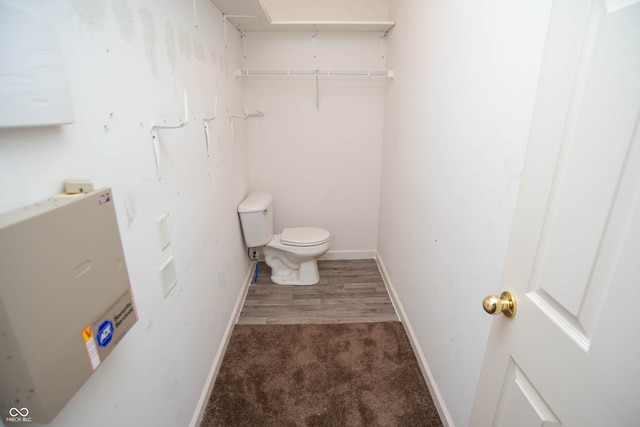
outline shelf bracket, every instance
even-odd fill
[[[244,112],[244,115],[231,115],[229,118],[231,129],[232,140],[235,140],[234,133],[234,119],[242,119],[246,121],[248,118],[261,117],[265,116],[262,111],[258,110],[252,113],[249,112],[245,104],[241,101]]]
[[[257,16],[251,15],[229,14],[223,14],[223,22],[224,40],[225,48],[229,47],[228,46],[227,25],[228,18],[235,18],[233,17],[242,18],[257,18]],[[244,31],[243,31],[230,21],[234,28],[242,34],[244,34]]]
[[[243,32],[241,33],[242,47],[243,55],[243,59],[245,59],[247,58],[246,51],[246,40],[247,36],[245,32]]]
[[[158,180],[162,179],[161,178],[160,169],[160,156],[158,143],[159,139],[159,130],[164,129],[174,129],[181,128],[187,125],[189,119],[188,114],[188,104],[186,86],[184,92],[184,113],[183,118],[179,120],[177,124],[167,124],[167,120],[162,120],[162,122],[151,121],[151,134]]]
[[[317,31],[313,31],[315,32],[312,32],[312,47],[313,57],[316,58],[317,58],[317,49],[318,35]]]
[[[316,89],[316,109],[319,110],[319,77],[316,71],[315,81]]]
[[[383,31],[381,34],[381,57],[383,60],[386,56],[387,42],[387,37],[388,29],[387,31]]]
[[[257,110],[252,113],[249,112],[245,104],[241,101],[242,106],[244,111],[244,115],[232,115],[228,118],[232,124],[234,118],[237,118],[246,120],[249,118],[259,117],[263,117],[264,115],[263,111]]]
[[[203,120],[203,125],[205,134],[206,146],[207,157],[210,157],[210,138],[208,122],[215,119],[217,114],[218,87],[216,83],[216,91],[214,101],[214,111],[213,116],[209,117],[203,117],[202,122]]]

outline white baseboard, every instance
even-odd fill
[[[322,260],[339,260],[362,259],[375,259],[377,251],[373,250],[343,250],[331,251],[331,250],[317,259]]]
[[[410,322],[396,292],[384,263],[380,254],[376,252],[375,258],[397,314],[401,321],[417,359],[419,365],[437,409],[444,426],[445,427],[454,427],[455,425],[451,416],[445,404],[434,377],[429,367]]]
[[[232,314],[228,322],[219,347],[214,359],[202,393],[197,405],[192,419],[190,423],[190,427],[198,427],[200,424],[209,399],[226,350],[234,327],[237,322],[247,294],[249,286],[255,270],[255,262],[251,262],[251,266],[244,279],[243,283],[243,287],[237,298]]]

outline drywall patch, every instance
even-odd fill
[[[159,78],[158,71],[158,64],[156,50],[156,37],[152,13],[147,9],[143,9],[139,12],[141,17],[142,23],[145,52],[151,72],[154,78]]]
[[[133,40],[135,36],[135,24],[132,12],[126,0],[113,0],[113,10],[119,25],[120,35],[123,40],[129,42]]]
[[[126,224],[126,228],[130,228],[130,227],[134,220],[136,215],[137,209],[134,197],[128,194],[126,194],[124,204],[125,204]]]
[[[103,22],[106,14],[104,6],[104,2],[88,0],[72,0],[71,3],[74,10],[79,19],[81,30],[84,30],[85,26],[92,39],[94,35],[93,31],[95,27],[100,29],[104,28]]]
[[[205,59],[205,55],[204,46],[200,43],[194,39],[193,44],[193,49],[196,60],[200,61],[204,61]]]
[[[178,26],[178,39],[179,47],[181,54],[185,55],[187,59],[190,59],[192,55],[191,42],[188,32],[181,27],[183,26]]]
[[[177,60],[176,44],[175,41],[173,24],[168,20],[165,25],[165,40],[167,53],[167,57],[171,67],[173,73],[175,76],[175,72]]]

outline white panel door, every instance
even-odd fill
[[[519,306],[512,320],[501,315],[493,320],[470,426],[640,426],[640,0],[561,0],[553,5],[521,188],[501,287],[496,286],[496,294],[506,289],[515,295]]]

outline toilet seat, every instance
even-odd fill
[[[320,228],[310,227],[295,227],[293,228],[284,228],[280,236],[280,242],[285,245],[291,246],[304,247],[315,246],[323,244],[329,241],[330,237],[330,233],[326,230]]]

